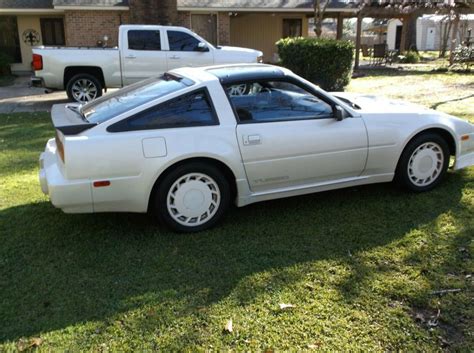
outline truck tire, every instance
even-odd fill
[[[66,86],[66,92],[69,99],[76,102],[83,104],[102,96],[102,92],[103,88],[102,85],[98,79],[92,75],[88,74],[77,74],[71,78],[68,82]]]

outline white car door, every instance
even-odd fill
[[[338,121],[333,117],[331,106],[319,98],[290,83],[259,82],[246,85],[245,90],[240,86],[227,87],[239,121],[236,131],[243,161],[251,190],[255,192],[263,192],[286,187],[295,187],[324,182],[330,182],[359,176],[363,172],[367,157],[368,145],[366,129],[361,117],[353,117]]]
[[[167,52],[162,50],[162,46],[164,33],[162,31],[154,29],[128,29],[124,35],[127,35],[126,47],[122,49],[122,68],[123,84],[128,85],[144,79],[157,76],[167,71]]]
[[[214,64],[214,59],[213,48],[210,48],[208,44],[203,41],[199,38],[185,32],[176,30],[167,30],[167,37],[169,49],[167,53],[167,64],[168,70],[181,67],[193,67],[206,66]]]

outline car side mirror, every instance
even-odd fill
[[[337,105],[335,106],[334,107],[334,116],[337,121],[341,121],[345,118],[345,114],[346,115],[344,110],[341,106]]]
[[[196,51],[203,52],[208,52],[209,50],[208,46],[203,42],[199,42],[196,48]]]

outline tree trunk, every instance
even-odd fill
[[[439,57],[443,59],[446,55],[448,44],[449,35],[451,31],[452,24],[453,22],[449,14],[446,18],[445,22],[441,21],[441,36],[440,49],[440,53]]]
[[[402,55],[406,52],[407,46],[407,35],[408,23],[408,19],[407,17],[403,17],[402,20],[402,27],[400,43],[400,54],[402,54]]]
[[[321,0],[315,0],[314,3],[314,31],[318,39],[319,37],[320,39],[322,32],[322,24],[324,12],[325,11],[321,9]]]
[[[356,71],[359,67],[360,53],[361,44],[362,24],[362,16],[359,14],[357,18],[356,33],[356,43],[355,62],[354,68]]]
[[[406,44],[405,48],[409,50],[413,50],[417,51],[417,30],[416,26],[418,17],[418,13],[414,12],[416,13],[411,14],[407,19],[407,29],[406,40]]]
[[[337,32],[336,39],[341,40],[343,36],[343,27],[344,19],[342,15],[343,14],[339,14],[337,20]]]
[[[460,18],[459,14],[455,14],[454,22],[453,27],[451,38],[450,49],[450,54],[449,61],[450,65],[453,65],[454,61],[454,51],[456,47],[457,35],[459,26],[459,22]]]

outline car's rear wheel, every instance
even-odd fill
[[[70,100],[78,102],[82,104],[86,103],[95,99],[102,96],[102,92],[103,88],[102,85],[98,79],[92,75],[88,74],[79,74],[72,77],[68,82],[66,88],[66,92]]]
[[[402,154],[396,172],[396,179],[403,187],[416,192],[421,192],[430,190],[437,186],[442,180],[448,168],[450,155],[448,143],[439,135],[432,133],[428,133],[417,136],[409,142]]]
[[[221,219],[228,207],[230,202],[230,190],[229,183],[226,178],[217,168],[210,164],[200,163],[191,163],[179,166],[166,175],[159,185],[155,198],[154,211],[162,222],[173,230],[180,232],[195,232],[204,230],[213,226]]]

